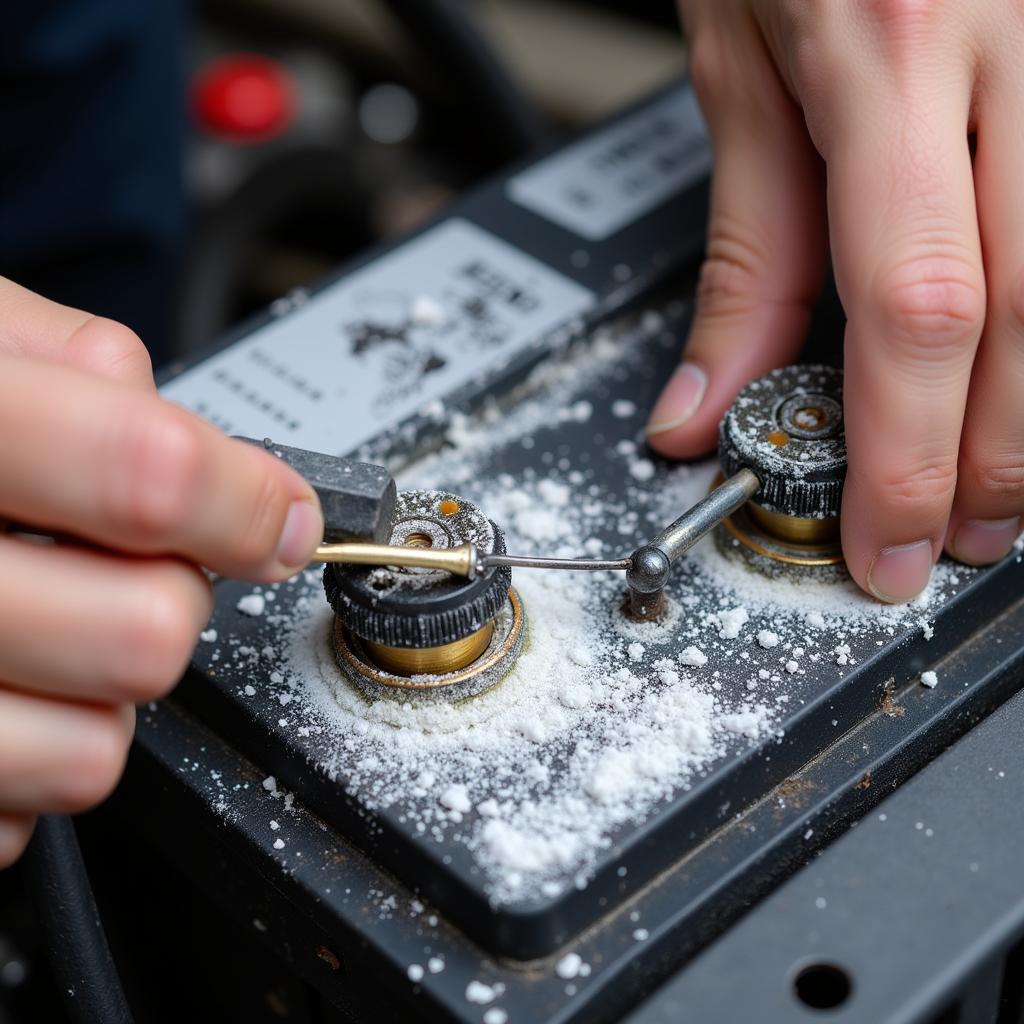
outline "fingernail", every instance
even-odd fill
[[[322,541],[324,528],[321,514],[317,508],[305,501],[294,501],[289,508],[279,541],[276,554],[278,562],[287,567],[298,567],[307,564],[317,545]]]
[[[884,548],[876,555],[868,569],[867,582],[869,589],[879,600],[889,603],[902,603],[910,600],[922,592],[928,584],[932,567],[932,547],[930,539],[912,543]]]
[[[687,422],[698,409],[704,396],[708,380],[706,372],[694,363],[684,362],[677,367],[654,407],[646,429],[648,436],[671,430]]]
[[[957,560],[976,565],[988,564],[999,560],[1008,553],[1020,533],[1020,517],[1016,516],[1000,520],[969,520],[964,522],[956,532],[952,546],[952,550]]]

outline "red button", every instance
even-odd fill
[[[294,112],[294,87],[291,77],[281,65],[265,57],[254,54],[239,54],[218,59],[208,64],[197,76],[194,83],[194,105],[200,124],[209,131],[242,142],[265,141],[281,134],[291,122]]]

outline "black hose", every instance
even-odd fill
[[[132,1018],[107,941],[71,819],[63,816],[42,816],[24,857],[40,925],[43,932],[52,971],[69,1019],[73,1024],[132,1024]]]
[[[503,160],[519,159],[539,149],[549,137],[548,129],[536,108],[508,73],[489,42],[484,38],[467,9],[466,0],[385,0],[386,5],[401,24],[427,60],[433,63],[438,73],[449,81],[456,96],[473,110],[477,116],[479,133],[490,141],[496,156]]]

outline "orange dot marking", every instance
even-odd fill
[[[782,431],[777,431],[767,435],[767,440],[773,444],[780,447],[786,445],[790,440],[789,435]]]
[[[459,503],[451,499],[445,499],[440,502],[439,507],[440,514],[447,517],[452,516],[458,513],[460,509]]]

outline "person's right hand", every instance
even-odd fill
[[[148,356],[139,339],[124,326],[52,303],[0,277],[0,868],[14,862],[26,844],[38,812],[78,812],[104,799],[120,776],[133,730],[134,704],[160,698],[177,682],[212,608],[211,590],[200,566],[230,576],[262,581],[284,580],[308,562],[324,531],[316,495],[303,479],[267,452],[226,437],[196,417],[160,399],[154,390]],[[4,529],[3,521],[62,538],[53,543],[37,543]]]
[[[652,447],[672,458],[691,458],[713,449],[720,418],[746,383],[798,356],[829,253],[846,319],[844,352],[844,416],[848,458],[841,517],[843,555],[853,580],[881,601],[911,601],[927,586],[933,564],[944,549],[958,561],[978,566],[996,562],[1011,552],[1024,520],[1024,198],[1018,175],[1024,159],[1024,5],[1015,0],[679,0],[690,48],[692,76],[715,148],[708,244],[686,356],[652,411],[647,433]]]

